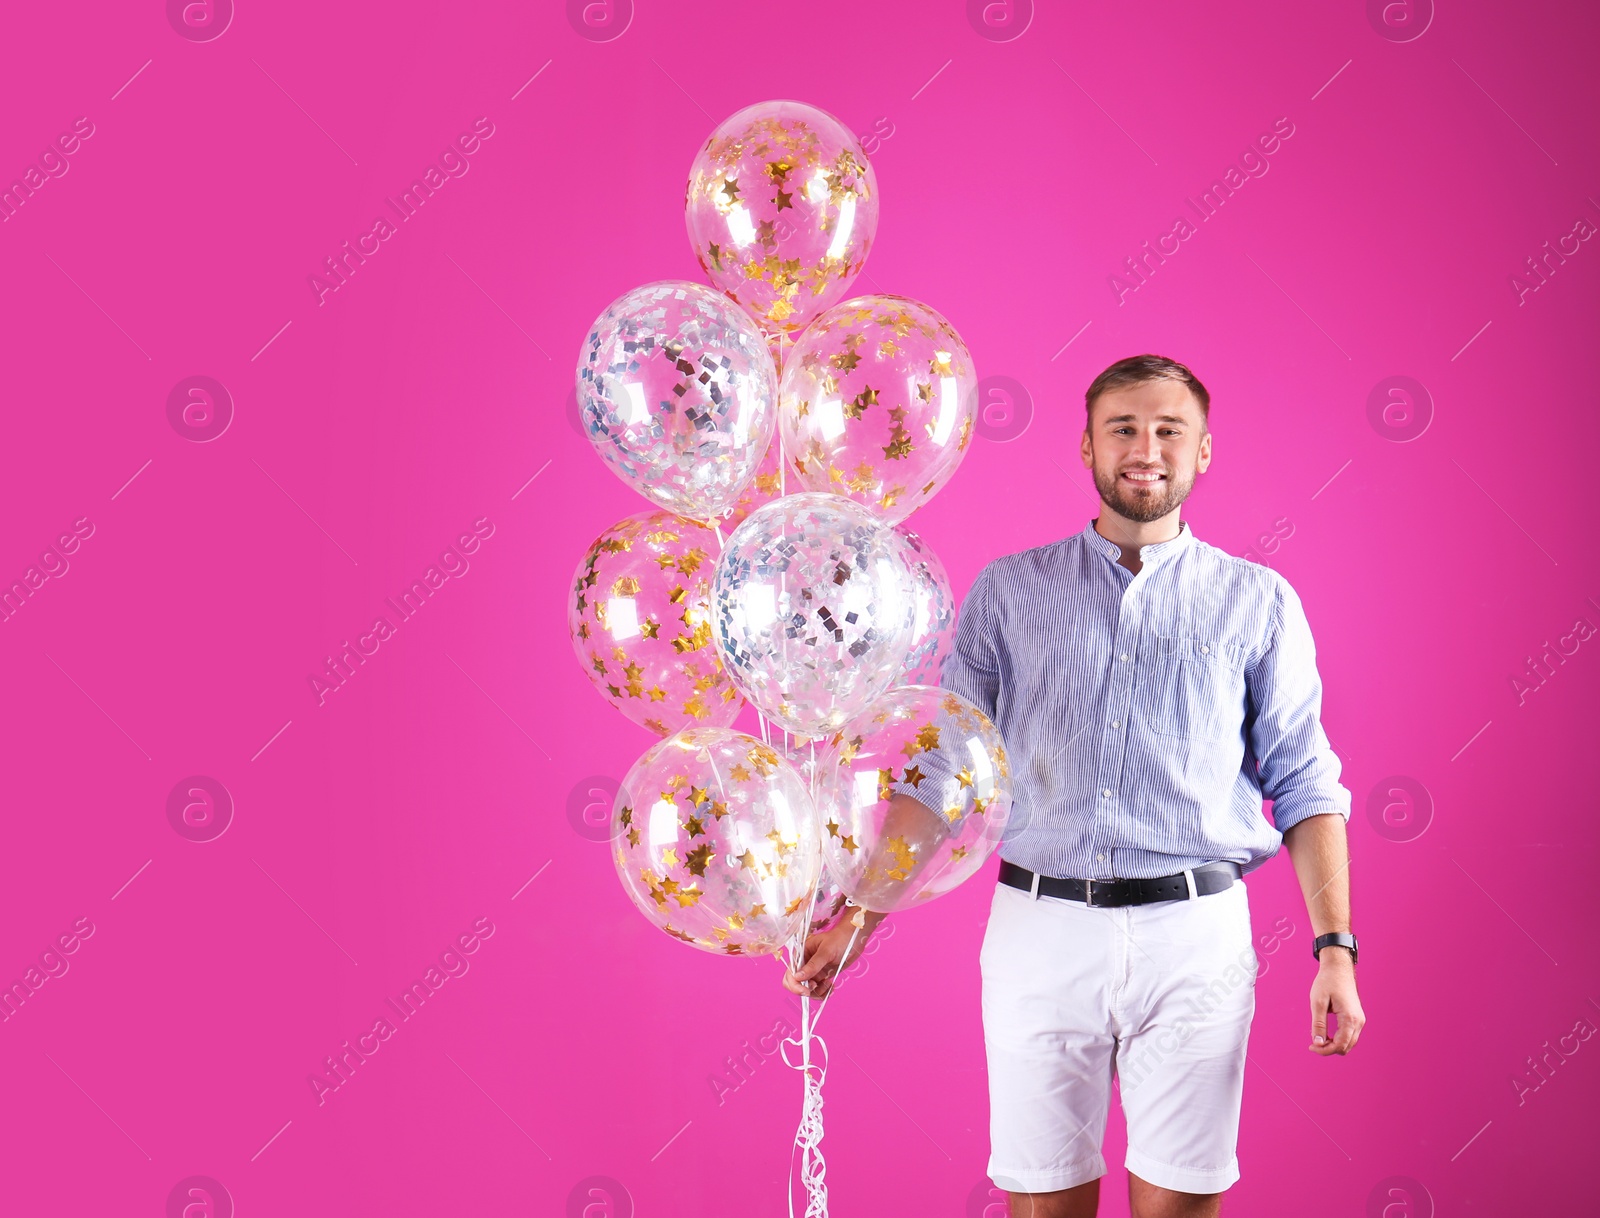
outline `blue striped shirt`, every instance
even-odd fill
[[[1310,629],[1299,597],[1281,574],[1196,540],[1185,521],[1176,539],[1141,547],[1138,575],[1117,564],[1121,549],[1095,531],[1092,521],[1080,534],[993,560],[981,570],[962,604],[952,651],[942,663],[940,685],[972,701],[994,721],[1006,745],[1013,787],[1013,815],[999,849],[1002,858],[1046,875],[1099,878],[1163,876],[1211,861],[1232,860],[1248,872],[1278,852],[1284,831],[1312,815],[1337,813],[1349,820],[1352,796],[1339,781],[1341,766],[1319,722],[1322,691]],[[935,780],[891,785],[928,803],[951,780],[937,753],[926,753],[916,763]],[[1263,798],[1273,800],[1271,824],[1263,813]]]

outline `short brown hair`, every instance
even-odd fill
[[[1199,404],[1204,418],[1208,423],[1209,409],[1209,394],[1205,387],[1186,365],[1162,356],[1151,354],[1142,354],[1117,361],[1100,373],[1089,386],[1085,395],[1086,417],[1092,413],[1093,404],[1101,395],[1137,384],[1160,380],[1176,381],[1186,385]]]

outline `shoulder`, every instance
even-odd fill
[[[1048,575],[1059,570],[1063,561],[1069,561],[1084,544],[1081,535],[1072,535],[1054,542],[999,556],[988,563],[980,570],[979,577],[1003,586],[1026,582],[1031,578]]]
[[[1285,577],[1271,567],[1231,554],[1197,538],[1193,543],[1193,561],[1200,565],[1209,577],[1228,587],[1231,593],[1261,604],[1271,605],[1285,601],[1294,596],[1293,588]]]

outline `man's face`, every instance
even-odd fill
[[[1207,470],[1211,455],[1211,441],[1200,407],[1187,387],[1177,381],[1157,380],[1102,394],[1095,402],[1082,441],[1081,455],[1085,466],[1091,470],[1100,497],[1115,512],[1133,522],[1152,522],[1176,510],[1189,497],[1196,475]]]

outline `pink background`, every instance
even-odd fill
[[[6,1212],[159,1215],[184,1177],[219,1180],[242,1214],[779,1215],[799,1082],[759,1041],[790,1008],[772,962],[717,959],[668,940],[633,911],[581,817],[594,777],[618,779],[653,738],[601,704],[574,660],[563,623],[567,580],[596,533],[644,505],[601,464],[569,414],[572,371],[586,327],[614,296],[655,278],[697,278],[680,215],[689,160],[718,120],[765,96],[811,101],[868,136],[884,203],[862,289],[924,299],[961,330],[984,377],[1009,377],[1032,400],[1029,420],[989,392],[988,423],[951,485],[912,521],[947,563],[959,596],[984,561],[1081,529],[1094,507],[1076,452],[1084,385],[1111,360],[1148,349],[1189,361],[1212,391],[1216,459],[1185,511],[1199,537],[1278,566],[1306,602],[1326,683],[1325,722],[1355,799],[1352,866],[1368,1028],[1354,1056],[1326,1061],[1308,1052],[1309,924],[1285,856],[1249,879],[1262,966],[1232,1215],[1567,1212],[1588,1196],[1599,1045],[1570,1033],[1600,1015],[1592,909],[1596,837],[1593,765],[1600,589],[1590,518],[1597,427],[1592,373],[1600,242],[1586,241],[1521,301],[1510,276],[1582,220],[1600,225],[1593,16],[1581,7],[1454,4],[1395,29],[1361,3],[1078,6],[995,27],[957,4],[640,4],[618,38],[555,5],[240,4],[220,38],[190,41],[155,0],[12,8],[0,47],[0,183],[14,180],[81,116],[94,131],[0,228],[5,364],[0,576],[9,585],[78,519],[94,530],[0,629],[6,792],[0,872],[0,980],[20,979],[79,917],[96,930],[0,1028]],[[992,888],[989,871],[944,901],[901,919],[828,1011],[827,1150],[835,1214],[981,1215],[988,1139],[976,956]],[[307,679],[477,519],[495,530],[459,575],[320,706]],[[322,1104],[306,1080],[481,917],[496,927],[469,964]],[[494,132],[445,188],[320,305],[307,280],[481,116]],[[1281,117],[1295,134],[1122,304],[1107,280]],[[186,841],[167,819],[168,792],[197,773],[231,794],[234,820],[215,841]],[[168,392],[197,374],[226,386],[235,415],[209,443],[168,422]],[[1393,375],[1418,380],[1432,400],[1425,432],[1367,411],[1372,389]],[[1120,1117],[1112,1116],[1104,1214],[1125,1213]],[[748,1082],[727,1073],[748,1040]]]

